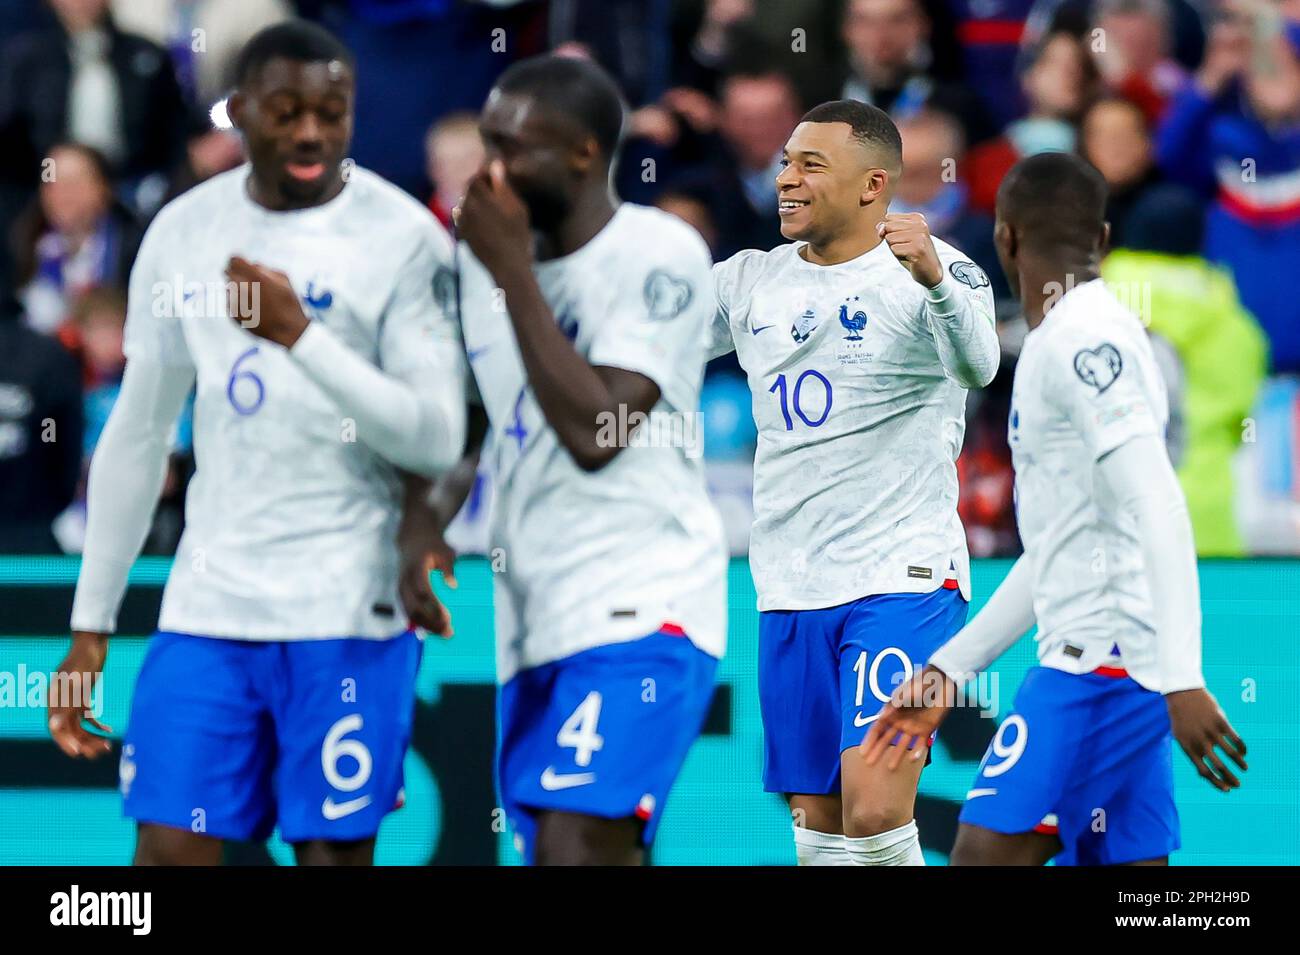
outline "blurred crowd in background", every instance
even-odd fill
[[[717,258],[781,243],[774,182],[783,143],[808,106],[849,96],[889,110],[901,130],[906,168],[891,208],[924,213],[934,233],[963,249],[993,277],[1005,358],[995,383],[970,398],[961,472],[961,509],[973,556],[1018,554],[1006,421],[1015,357],[1025,329],[1000,273],[991,237],[998,182],[1019,157],[1047,150],[1077,150],[1100,170],[1111,186],[1112,248],[1102,274],[1149,326],[1165,365],[1175,411],[1169,439],[1205,557],[1300,551],[1300,0],[176,0],[0,0],[0,499],[0,553],[78,552],[83,533],[85,469],[120,382],[126,280],[144,228],[160,206],[194,184],[243,162],[241,144],[221,109],[237,50],[259,28],[294,15],[321,21],[356,51],[359,89],[353,158],[421,198],[444,223],[483,156],[474,116],[494,80],[511,61],[547,51],[596,59],[618,77],[632,110],[616,190],[627,200],[658,205],[698,228]],[[747,546],[754,433],[748,386],[733,359],[710,366],[703,399],[708,478],[738,554]],[[194,467],[184,420],[147,552],[170,553],[180,534],[186,480]],[[466,519],[471,526],[487,495],[475,494]]]

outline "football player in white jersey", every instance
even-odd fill
[[[699,344],[713,309],[708,249],[693,230],[668,214],[615,200],[608,185],[625,113],[614,82],[593,62],[545,56],[517,64],[504,73],[483,108],[480,125],[489,163],[470,184],[460,209],[460,309],[465,347],[494,438],[485,450],[495,484],[490,539],[500,561],[494,581],[499,707],[498,783],[504,808],[525,860],[538,864],[639,864],[658,824],[669,790],[705,720],[724,643],[726,554],[722,525],[706,493],[697,431],[704,361]],[[422,550],[436,540],[458,501],[412,533],[414,578],[424,581]]]
[[[265,839],[276,826],[302,863],[368,864],[381,819],[399,803],[421,644],[399,613],[397,540],[402,487],[398,468],[432,475],[458,461],[464,444],[463,359],[455,322],[434,303],[434,276],[451,261],[451,241],[425,208],[372,173],[344,165],[353,121],[354,75],[349,51],[321,27],[290,21],[252,37],[241,55],[229,114],[245,139],[252,163],[195,187],[164,208],[148,230],[130,280],[123,388],[90,466],[86,547],[72,611],[73,646],[61,668],[68,673],[100,673],[129,573],[149,526],[176,417],[193,388],[196,470],[188,491],[185,529],[165,590],[159,622],[136,685],[119,769],[126,814],[138,821],[137,864],[220,862],[223,840]],[[51,735],[69,756],[94,756],[108,751],[108,741],[87,731],[79,710],[55,705],[50,712]]]
[[[904,776],[868,769],[854,752],[880,703],[964,623],[969,596],[969,558],[957,508],[956,459],[963,440],[966,392],[993,379],[1000,356],[988,277],[958,250],[930,236],[923,216],[886,211],[902,166],[899,132],[884,111],[855,101],[835,101],[817,107],[804,116],[785,146],[782,172],[776,178],[783,234],[794,242],[769,252],[745,251],[716,266],[718,308],[708,344],[710,357],[734,350],[749,379],[758,429],[750,558],[760,609],[759,687],[765,738],[764,788],[784,794],[792,808],[797,859],[808,865],[923,865],[913,810],[920,765]]]
[[[1009,434],[1016,477],[1017,522],[1025,551],[976,618],[932,657],[929,665],[892,695],[862,746],[868,762],[879,765],[891,738],[902,736],[883,766],[918,761],[931,734],[955,702],[957,690],[1036,624],[1039,665],[1030,671],[988,749],[962,812],[952,863],[956,864],[1163,864],[1180,841],[1173,789],[1171,740],[1176,738],[1201,775],[1222,792],[1240,785],[1216,751],[1217,746],[1243,771],[1246,748],[1207,689],[1201,672],[1199,591],[1191,522],[1162,438],[1169,412],[1164,388],[1144,326],[1098,278],[1110,227],[1103,221],[1107,190],[1100,174],[1076,155],[1052,153],[1021,160],[1000,186],[995,234],[1000,259],[1030,327],[1015,372]]]

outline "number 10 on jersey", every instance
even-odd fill
[[[795,427],[790,410],[807,426],[813,428],[821,426],[828,418],[833,402],[832,386],[828,379],[818,371],[809,369],[800,374],[795,381],[792,389],[789,388],[785,373],[778,375],[769,392],[777,395],[785,425],[785,430],[790,431]],[[821,414],[813,419],[805,409],[807,403],[803,391],[805,384],[811,377],[819,382],[824,395],[824,402],[821,406]],[[817,403],[815,397],[810,404],[816,409]]]

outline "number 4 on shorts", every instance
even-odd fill
[[[579,767],[590,766],[592,754],[603,747],[603,738],[596,732],[602,704],[601,694],[593,689],[565,722],[556,737],[557,745],[566,748],[575,748],[575,762]]]

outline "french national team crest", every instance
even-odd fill
[[[867,350],[867,341],[862,333],[867,327],[869,321],[866,312],[857,306],[860,296],[848,298],[840,305],[838,316],[839,323],[846,333],[837,343],[836,357],[840,365],[845,366],[870,364],[874,359],[874,354]]]
[[[850,304],[858,302],[859,298],[855,296],[850,300],[846,299],[845,303],[841,304],[839,311],[839,319],[841,326],[849,332],[844,339],[850,341],[862,341],[861,333],[866,327],[868,320],[866,313],[854,306],[850,312]]]
[[[310,317],[318,319],[332,308],[334,301],[334,295],[324,283],[313,279],[307,283],[306,291],[301,297],[301,301]]]
[[[812,309],[807,309],[792,323],[791,334],[796,343],[801,344],[807,340],[818,325],[815,313]]]

